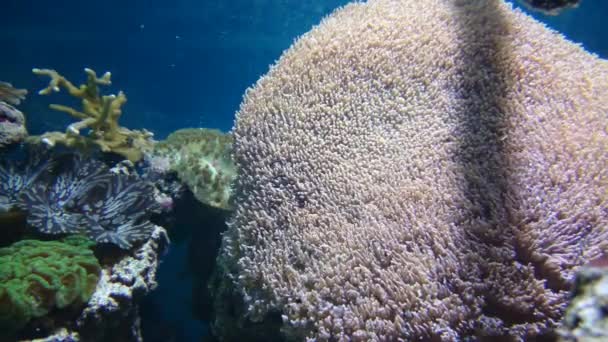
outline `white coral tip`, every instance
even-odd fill
[[[54,141],[53,141],[48,138],[43,138],[42,137],[41,142],[44,144],[50,147],[54,147],[55,144]]]

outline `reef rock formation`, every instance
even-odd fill
[[[12,144],[22,141],[27,135],[27,131],[25,127],[25,117],[20,111],[13,107],[13,105],[19,105],[27,93],[27,91],[23,89],[15,89],[10,83],[0,82],[0,148]]]
[[[608,64],[500,0],[372,0],[343,7],[298,40],[246,95],[236,120],[234,154],[237,167],[236,208],[224,238],[220,260],[225,284],[232,285],[246,319],[255,322],[278,316],[283,336],[297,340],[452,340],[489,336],[530,339],[551,333],[562,317],[576,269],[608,249]],[[217,317],[213,328],[219,336],[241,327],[233,317]]]
[[[139,323],[138,301],[157,287],[156,275],[160,264],[160,259],[167,249],[169,241],[166,230],[160,226],[156,226],[149,239],[132,253],[111,266],[102,270],[98,286],[87,306],[78,320],[77,324],[82,336],[82,341],[102,341],[115,340],[142,341]]]
[[[129,255],[125,255],[115,262],[109,263],[102,262],[102,268],[97,287],[83,310],[74,322],[66,322],[65,326],[56,324],[41,341],[139,341],[143,341],[139,324],[138,302],[141,298],[157,287],[156,275],[160,262],[161,255],[165,252],[168,245],[167,233],[162,227],[156,226],[151,238]],[[39,329],[38,335],[44,333],[43,329]]]

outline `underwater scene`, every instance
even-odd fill
[[[0,342],[27,341],[47,342],[316,341],[574,341],[608,342],[608,27],[608,2],[597,0],[293,0],[59,1],[3,0],[0,16],[0,297]]]

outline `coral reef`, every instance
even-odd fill
[[[27,137],[27,131],[25,125],[25,117],[20,111],[13,107],[13,105],[19,105],[21,101],[25,98],[27,91],[23,89],[14,89],[11,84],[4,82],[0,82],[0,148],[16,143],[20,142]]]
[[[14,332],[24,326],[30,319],[45,316],[54,308],[62,309],[71,306],[79,306],[87,303],[96,288],[101,268],[90,247],[95,244],[84,237],[74,236],[60,241],[23,240],[15,243],[9,247],[0,248],[0,336]]]
[[[500,339],[533,340],[549,336],[562,317],[576,269],[608,250],[608,136],[607,132],[608,64],[502,1],[468,0],[372,0],[345,6],[299,39],[246,95],[237,116],[234,132],[234,158],[237,168],[235,208],[217,261],[242,302],[246,318],[255,323],[280,315],[282,333],[287,339],[324,341]],[[213,325],[220,337],[234,332],[234,311],[223,309]]]
[[[608,313],[606,309],[608,306],[608,259],[604,257],[595,260],[581,268],[577,273],[574,287],[572,295],[572,300],[565,314],[563,324],[558,331],[561,342],[599,342],[608,340]]]
[[[31,341],[85,341],[89,342],[114,341],[142,341],[139,324],[138,303],[141,298],[157,287],[156,275],[160,262],[160,258],[167,248],[169,243],[166,232],[162,227],[156,226],[150,237],[146,242],[118,260],[103,264],[95,290],[86,304],[74,320],[57,325],[46,331],[41,327],[37,335],[45,337]]]
[[[176,172],[178,176],[188,187],[200,202],[217,208],[230,209],[231,203],[232,183],[236,175],[234,164],[231,159],[232,137],[218,130],[197,128],[179,130],[169,135],[167,139],[156,144],[151,160],[156,164],[166,163],[169,169]]]
[[[129,255],[102,271],[97,289],[89,301],[88,305],[83,311],[77,322],[83,341],[102,341],[126,339],[130,341],[141,341],[141,333],[138,326],[137,301],[157,287],[156,275],[160,262],[160,258],[168,246],[169,241],[165,230],[161,227],[155,226],[148,240]]]
[[[107,71],[100,79],[92,69],[84,69],[87,76],[86,83],[77,87],[54,70],[46,69],[32,69],[35,74],[52,78],[48,86],[40,91],[39,94],[46,95],[59,91],[63,86],[71,96],[81,99],[82,111],[77,110],[66,106],[54,104],[49,107],[55,110],[67,113],[80,121],[69,125],[65,133],[57,132],[47,132],[31,141],[39,141],[52,146],[58,143],[86,152],[98,147],[101,151],[116,153],[133,162],[139,161],[142,157],[144,152],[150,150],[153,144],[152,133],[145,130],[131,130],[120,126],[118,122],[122,114],[122,106],[126,103],[127,99],[124,93],[120,92],[116,95],[100,95],[99,86],[111,84],[111,74]],[[79,133],[84,129],[90,130],[89,134],[84,136]]]
[[[88,302],[74,298],[75,305],[62,310],[38,310],[35,316],[11,310],[10,303],[3,295],[2,284],[11,284],[0,279],[0,319],[7,319],[1,324],[14,327],[0,333],[0,340],[6,335],[10,340],[75,341],[140,340],[138,303],[141,298],[156,287],[156,274],[161,257],[169,243],[166,230],[150,222],[151,215],[160,211],[158,200],[167,197],[148,180],[138,175],[133,164],[125,160],[108,169],[104,162],[73,153],[53,152],[46,149],[33,149],[29,146],[19,151],[20,155],[3,158],[0,170],[0,199],[8,214],[24,212],[31,230],[27,231],[28,236],[44,233],[45,239],[77,233],[83,235],[66,237],[66,241],[88,237],[87,247],[94,247],[95,255],[89,251],[96,264],[99,258],[99,280]],[[78,259],[69,255],[55,257],[41,249],[41,256],[46,256],[49,263],[69,263]],[[59,291],[67,300],[70,288],[67,277],[64,285]],[[6,274],[5,269],[11,265],[0,259],[0,278]],[[40,242],[49,245],[60,254],[59,241]],[[57,265],[52,268],[70,278],[70,271]],[[37,272],[47,272],[40,262],[32,262]],[[66,305],[62,302],[45,301],[60,308]],[[45,287],[44,295],[53,295]],[[6,230],[2,237],[6,239]]]

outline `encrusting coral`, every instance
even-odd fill
[[[157,143],[152,154],[153,158],[163,158],[168,161],[170,170],[175,171],[182,182],[184,182],[200,202],[211,206],[223,209],[231,209],[232,184],[236,175],[235,167],[231,157],[232,144],[233,140],[231,136],[218,130],[199,128],[191,128],[178,130],[169,135],[166,140]]]
[[[50,108],[66,113],[81,121],[69,125],[65,133],[57,132],[48,132],[36,138],[36,140],[52,146],[58,143],[86,152],[98,147],[101,151],[116,153],[133,162],[139,161],[142,157],[144,152],[150,150],[152,146],[152,133],[145,130],[132,130],[119,126],[118,121],[122,113],[122,107],[128,100],[122,91],[115,95],[100,95],[99,86],[106,86],[111,84],[111,74],[107,71],[102,77],[98,77],[94,71],[88,68],[84,71],[87,75],[86,83],[77,87],[56,71],[48,69],[32,69],[36,75],[47,76],[51,78],[48,86],[40,91],[40,95],[47,95],[53,92],[59,92],[62,87],[66,89],[71,96],[81,99],[82,111],[62,105],[52,104]],[[85,136],[81,135],[82,129],[90,129],[89,134]]]
[[[21,328],[31,319],[47,315],[51,310],[86,304],[96,288],[101,268],[91,249],[94,243],[82,237],[74,236],[59,241],[22,240],[0,250],[0,338]]]
[[[256,323],[268,317],[280,317],[282,334],[295,340],[336,341],[455,341],[488,337],[525,340],[548,337],[563,315],[576,268],[608,250],[608,64],[507,4],[497,0],[373,0],[344,6],[299,39],[246,95],[235,120],[233,157],[237,167],[234,210],[219,259],[227,284],[233,284],[248,319]],[[220,335],[237,326],[235,317],[218,317],[213,328]]]

